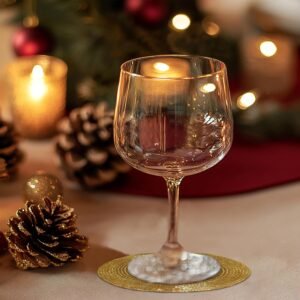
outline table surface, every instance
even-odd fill
[[[220,299],[224,300],[247,299],[299,299],[300,289],[299,279],[300,275],[300,243],[299,239],[300,227],[300,183],[295,183],[257,192],[226,197],[194,199],[181,199],[179,235],[181,243],[190,251],[210,253],[230,257],[246,264],[252,269],[252,276],[245,282],[230,288],[202,293],[177,294],[142,293],[112,286],[99,279],[96,274],[98,266],[111,259],[125,254],[144,253],[158,250],[166,237],[168,205],[166,199],[125,195],[105,192],[87,192],[77,188],[64,181],[65,189],[65,199],[67,204],[75,208],[79,216],[78,225],[81,232],[89,237],[90,247],[81,261],[59,268],[29,271],[17,270],[8,254],[0,257],[0,299],[124,299]],[[23,142],[21,145],[26,154],[25,160],[20,169],[20,174],[15,182],[0,184],[0,230],[6,230],[7,219],[22,205],[22,187],[26,179],[37,170],[44,170],[57,175],[63,180],[62,175],[55,165],[53,143],[47,142]]]

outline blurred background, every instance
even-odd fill
[[[7,86],[8,73],[21,57],[34,57],[41,54],[49,55],[53,58],[58,58],[65,62],[68,68],[66,96],[68,111],[87,102],[107,101],[112,108],[115,100],[120,66],[124,61],[135,57],[166,53],[194,54],[214,57],[223,61],[227,64],[231,88],[237,134],[243,139],[258,140],[296,138],[300,138],[300,83],[299,79],[300,67],[299,59],[300,27],[300,1],[296,0],[124,0],[28,0],[24,1],[12,0],[0,0],[0,54],[0,69],[2,76],[1,100],[3,115],[9,114],[8,104],[11,90]],[[54,95],[60,94],[59,87],[58,87]],[[20,80],[18,86],[14,89],[21,89]]]

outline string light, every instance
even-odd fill
[[[237,105],[240,109],[244,110],[248,108],[254,104],[256,102],[257,98],[255,93],[253,92],[247,92],[238,97],[237,101]]]
[[[261,43],[259,47],[262,54],[267,57],[271,57],[275,55],[277,51],[277,47],[275,43],[271,41],[265,41]]]
[[[173,17],[171,22],[173,27],[174,28],[181,31],[185,30],[190,26],[191,22],[190,18],[185,14],[178,14]]]

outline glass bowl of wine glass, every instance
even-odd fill
[[[114,123],[114,138],[116,149],[121,156],[128,164],[142,172],[162,177],[166,180],[170,210],[169,228],[166,241],[159,251],[154,254],[138,255],[128,264],[128,270],[130,274],[140,279],[150,282],[170,284],[178,284],[194,282],[204,280],[216,275],[220,270],[220,264],[210,256],[188,252],[182,247],[177,238],[178,220],[179,187],[184,177],[192,175],[205,171],[221,161],[231,147],[233,135],[233,123],[231,109],[231,100],[228,86],[226,66],[223,62],[212,58],[198,56],[178,55],[160,55],[138,58],[125,62],[121,68]]]

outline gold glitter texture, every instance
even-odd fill
[[[61,183],[58,178],[50,174],[36,174],[27,180],[24,186],[24,201],[30,201],[38,204],[43,202],[43,198],[47,197],[48,198],[53,201],[57,199],[57,197],[63,195],[63,188]]]
[[[99,267],[98,272],[97,271],[99,277],[106,282],[119,287],[134,290],[153,292],[164,292],[175,293],[196,292],[220,289],[232,286],[242,282],[248,278],[251,274],[250,269],[245,265],[237,261],[225,257],[208,254],[210,256],[216,259],[221,265],[221,270],[215,277],[199,282],[184,284],[171,284],[149,283],[136,278],[129,274],[127,268],[128,264],[135,256],[127,256],[115,259],[106,263]]]

